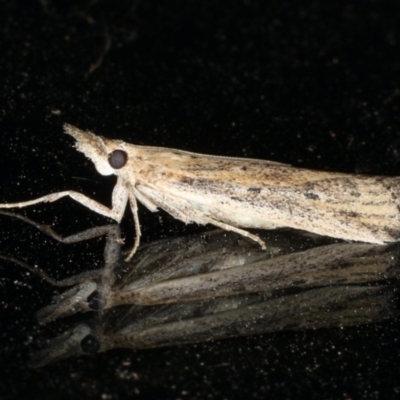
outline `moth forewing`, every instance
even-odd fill
[[[398,197],[400,178],[376,177],[316,171],[296,168],[286,165],[247,159],[231,159],[222,157],[204,156],[171,150],[169,154],[164,150],[162,154],[156,154],[145,149],[139,149],[144,153],[141,158],[145,161],[141,167],[141,178],[137,183],[137,189],[145,196],[177,218],[187,222],[212,223],[229,230],[234,230],[238,227],[270,229],[281,227],[291,227],[338,238],[376,243],[382,243],[398,240],[400,228],[398,204]]]

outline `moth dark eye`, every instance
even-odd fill
[[[95,354],[99,351],[100,347],[100,344],[94,336],[89,334],[83,339],[82,339],[80,344],[82,351],[86,354]]]
[[[123,167],[127,162],[128,158],[128,156],[126,152],[122,150],[114,150],[114,151],[110,153],[108,157],[108,161],[111,167],[115,169],[119,169]]]

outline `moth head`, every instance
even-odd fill
[[[120,168],[127,162],[127,153],[119,149],[120,142],[103,138],[88,131],[83,131],[71,125],[65,124],[64,129],[65,133],[73,137],[76,141],[76,149],[86,155],[94,164],[98,172],[103,175],[110,175],[116,172],[114,171]]]

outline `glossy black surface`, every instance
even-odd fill
[[[99,176],[90,161],[72,148],[73,140],[62,133],[62,123],[69,123],[108,137],[145,145],[166,146],[204,153],[263,158],[311,168],[372,174],[399,175],[400,89],[400,7],[397,2],[247,1],[143,1],[99,2],[85,1],[66,6],[59,2],[10,2],[2,5],[0,32],[1,61],[0,66],[0,202],[26,200],[55,191],[74,189],[109,204],[114,178]],[[27,367],[28,353],[67,328],[70,319],[44,327],[36,324],[33,313],[50,302],[54,289],[10,264],[0,263],[0,316],[1,398],[88,398],[121,399],[130,396],[145,399],[299,398],[396,398],[399,394],[399,324],[397,320],[356,328],[283,333],[156,350],[135,351],[117,350],[105,354],[64,361],[36,371]],[[68,246],[59,245],[26,225],[0,217],[0,251],[40,266],[59,279],[102,264],[103,241]],[[35,206],[22,211],[36,220],[52,225],[59,233],[68,234],[105,223],[104,219],[65,198],[60,202]],[[163,213],[153,214],[141,208],[140,215],[144,242],[171,235],[200,231],[205,227],[186,226]],[[128,244],[133,242],[131,216],[123,222]]]

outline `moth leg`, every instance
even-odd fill
[[[137,201],[135,195],[129,195],[129,197],[130,207],[134,218],[135,232],[135,240],[134,245],[132,249],[129,253],[125,260],[126,261],[128,262],[133,256],[139,247],[141,235],[141,230],[139,221],[138,210]]]
[[[98,202],[76,191],[64,191],[51,194],[32,200],[23,202],[13,203],[8,203],[0,204],[0,208],[21,208],[36,204],[47,202],[53,202],[67,196],[93,211],[99,214],[119,222],[121,221],[126,206],[128,195],[126,190],[123,185],[123,182],[118,180],[116,186],[114,187],[112,199],[113,207],[109,208]]]
[[[265,243],[259,236],[252,234],[251,233],[247,231],[228,224],[215,220],[211,218],[207,218],[207,222],[211,224],[221,228],[225,230],[235,232],[256,242],[261,246],[262,250],[266,250],[267,248]]]
[[[225,230],[235,232],[256,242],[260,245],[263,250],[266,250],[265,242],[261,240],[258,236],[247,231],[217,220],[208,216],[203,212],[193,207],[189,202],[182,199],[176,199],[173,195],[167,196],[163,194],[155,191],[148,187],[141,187],[142,194],[147,197],[148,197],[156,204],[174,217],[186,223],[211,224]]]
[[[158,208],[158,207],[152,200],[145,196],[139,191],[134,187],[131,188],[131,189],[133,193],[137,200],[138,201],[141,203],[152,212],[156,212]]]
[[[23,202],[13,203],[0,204],[0,208],[21,208],[40,203],[47,202],[53,202],[58,200],[64,197],[68,196],[85,206],[94,211],[98,213],[112,218],[114,216],[111,210],[99,203],[89,198],[84,195],[77,192],[71,191],[64,191],[51,194],[32,200]]]
[[[99,273],[112,268],[120,259],[121,233],[119,225],[115,224],[91,228],[67,237],[62,237],[48,225],[38,223],[25,216],[10,212],[4,211],[0,211],[0,215],[8,216],[22,221],[33,226],[40,231],[61,243],[68,244],[84,241],[103,236],[107,236],[104,252],[105,266],[104,270],[93,270],[64,279],[60,281],[56,281],[40,269],[32,267],[22,261],[6,255],[0,255],[0,259],[6,260],[19,265],[28,270],[33,274],[38,276],[54,286],[62,287],[75,285],[84,281],[98,277]]]
[[[115,241],[120,241],[120,230],[118,225],[106,225],[98,227],[91,228],[75,234],[71,235],[67,237],[63,237],[53,230],[49,225],[38,223],[25,216],[11,212],[3,211],[0,210],[0,215],[4,215],[13,218],[21,220],[24,222],[33,226],[40,231],[56,240],[61,243],[68,244],[75,243],[88,240],[106,235],[111,235]]]
[[[70,285],[65,285],[61,282],[56,280],[51,277],[44,271],[38,268],[35,268],[20,260],[13,257],[1,254],[0,255],[0,259],[14,264],[18,265],[27,270],[31,273],[37,276],[47,282],[53,286],[60,287],[68,286]]]

